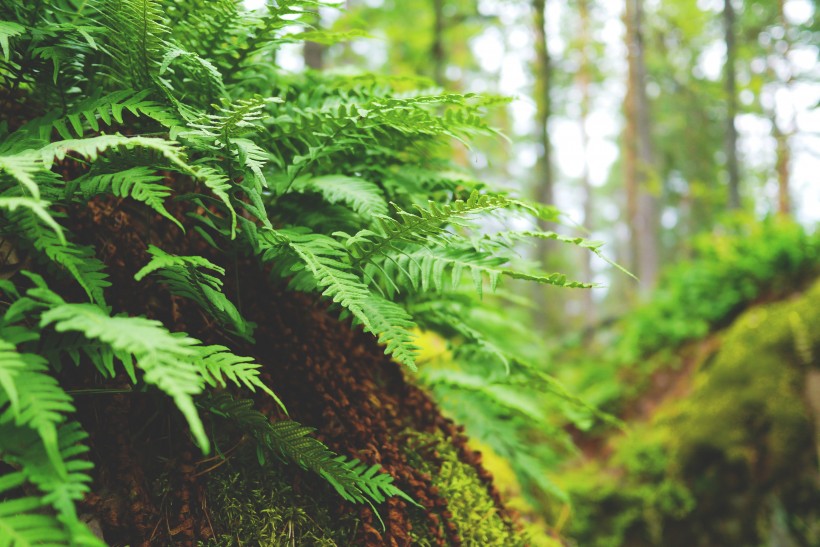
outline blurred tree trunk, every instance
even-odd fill
[[[779,215],[787,216],[791,214],[791,202],[789,190],[790,184],[790,164],[791,156],[790,141],[795,132],[796,124],[793,111],[786,130],[781,126],[782,120],[778,120],[777,112],[778,110],[776,101],[771,111],[772,133],[776,143],[776,172],[778,183],[778,203],[777,210]],[[789,24],[784,12],[784,0],[778,0],[778,13],[779,21],[783,28],[782,47],[773,49],[779,53],[779,61],[787,72],[783,87],[787,92],[793,79],[789,55],[792,48]],[[777,70],[770,64],[769,71],[773,78],[777,78]]]
[[[589,0],[579,0],[578,5],[580,18],[581,48],[581,64],[578,75],[579,84],[581,91],[580,117],[583,160],[581,181],[583,196],[583,224],[589,230],[593,229],[592,209],[593,205],[593,194],[590,176],[589,136],[587,126],[588,119],[591,107],[591,89],[592,69],[590,55],[590,50],[592,43],[590,27]],[[591,290],[585,290],[583,294],[583,305],[582,309],[584,326],[589,327],[595,323],[595,312]],[[591,260],[593,255],[582,248],[582,271],[584,280],[591,282],[593,277]]]
[[[552,107],[551,95],[552,75],[552,63],[549,52],[546,31],[546,0],[532,0],[535,59],[534,72],[535,79],[534,88],[534,98],[536,105],[536,114],[535,118],[537,142],[539,146],[538,157],[535,168],[535,199],[541,203],[549,205],[554,205],[554,184],[550,137],[548,128]],[[542,328],[546,326],[551,314],[549,310],[560,308],[560,303],[542,287],[536,287],[537,292],[535,316],[537,324]],[[541,240],[538,245],[538,258],[545,267],[555,260],[554,254],[556,247],[553,241]],[[553,228],[541,220],[538,227],[544,231]]]
[[[739,169],[737,153],[737,132],[735,124],[737,113],[736,68],[735,64],[736,52],[735,15],[732,0],[724,0],[723,21],[726,50],[726,60],[724,68],[724,79],[727,108],[725,142],[725,149],[728,179],[728,208],[733,210],[740,209],[739,176]]]
[[[325,56],[326,46],[315,42],[306,41],[303,46],[303,57],[305,66],[315,70],[323,70],[325,63]],[[315,26],[317,30],[320,29],[321,23],[321,17],[317,8],[312,12],[315,13]]]
[[[445,57],[444,44],[444,32],[445,28],[444,13],[444,0],[432,0],[433,4],[434,20],[433,37],[431,49],[431,56],[433,64],[433,78],[437,85],[444,86]]]
[[[651,185],[654,174],[654,162],[651,138],[649,104],[646,92],[646,70],[644,56],[642,25],[643,0],[626,0],[625,18],[628,59],[628,76],[625,103],[626,122],[624,159],[626,180],[628,225],[631,250],[631,266],[640,278],[640,286],[642,293],[650,290],[656,282],[659,264],[659,236],[658,200]]]

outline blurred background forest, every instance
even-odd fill
[[[490,115],[509,140],[478,140],[469,147],[453,143],[453,168],[561,210],[560,223],[545,228],[604,242],[604,254],[636,275],[639,282],[577,247],[548,242],[521,260],[541,260],[547,268],[602,285],[594,290],[540,290],[524,294],[514,285],[485,299],[497,299],[498,314],[466,318],[460,335],[470,337],[470,323],[493,326],[497,336],[485,344],[506,349],[551,375],[550,395],[497,374],[489,385],[476,379],[485,369],[459,370],[448,356],[459,349],[425,337],[425,363],[418,378],[435,392],[446,411],[466,426],[512,503],[532,526],[536,545],[567,541],[583,545],[820,545],[818,470],[820,392],[820,285],[811,286],[820,271],[820,109],[817,5],[812,0],[530,0],[347,0],[344,10],[320,8],[315,28],[338,32],[344,42],[285,46],[278,60],[286,69],[387,73],[398,88],[430,87],[511,97]],[[518,332],[509,328],[511,314],[531,326]]]

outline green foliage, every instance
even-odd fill
[[[722,236],[710,235],[702,237],[696,244],[696,258],[667,271],[651,301],[631,314],[624,324],[624,334],[619,346],[626,361],[632,361],[665,347],[674,347],[689,339],[703,336],[712,328],[730,320],[748,304],[761,296],[770,296],[790,289],[816,272],[820,261],[820,233],[808,234],[797,224],[787,220],[771,219]]]
[[[707,544],[761,545],[774,533],[798,544],[812,545],[818,541],[817,517],[818,497],[813,483],[816,472],[816,448],[813,442],[812,417],[803,397],[808,374],[816,374],[820,337],[802,326],[820,322],[820,284],[815,283],[805,294],[788,301],[753,308],[741,314],[721,336],[719,350],[703,355],[691,379],[691,392],[684,398],[667,400],[646,424],[637,425],[628,435],[613,441],[614,453],[601,464],[589,463],[563,472],[560,481],[574,503],[570,534],[583,544],[609,546],[637,543],[649,545]]]
[[[224,294],[224,268],[241,256],[254,258],[295,290],[317,293],[384,345],[386,353],[413,370],[417,363],[416,331],[420,327],[451,334],[457,310],[480,313],[485,281],[493,291],[503,277],[569,287],[590,286],[521,264],[509,242],[554,236],[510,229],[490,234],[489,223],[524,216],[529,227],[546,209],[485,188],[447,162],[452,141],[497,133],[486,121],[487,110],[505,99],[438,92],[397,92],[388,80],[376,76],[290,75],[276,68],[275,55],[280,44],[298,41],[317,4],[311,0],[280,0],[254,12],[235,1],[98,0],[38,2],[4,2],[0,7],[0,92],[20,95],[22,127],[4,112],[0,124],[0,237],[4,245],[27,258],[4,275],[0,343],[0,416],[4,442],[20,441],[0,449],[0,460],[23,470],[0,475],[0,526],[29,538],[66,538],[75,543],[87,542],[88,531],[77,522],[73,507],[89,479],[82,434],[71,421],[73,397],[57,382],[56,373],[73,374],[67,362],[109,380],[121,370],[134,386],[157,389],[169,397],[185,418],[194,441],[206,452],[211,444],[203,411],[229,412],[198,403],[219,390],[260,391],[282,403],[260,377],[258,364],[233,346],[252,343],[253,325],[241,316],[241,300]],[[80,242],[72,232],[89,201],[102,193],[129,200],[136,219],[162,217],[210,246],[205,256],[171,254],[142,233],[149,255],[135,279],[149,277],[173,294],[193,301],[214,321],[215,336],[226,345],[207,345],[161,322],[107,306],[124,287],[110,287],[115,262],[101,260],[106,251]],[[406,498],[379,469],[332,453],[295,422],[264,423],[240,397],[233,406],[260,446],[317,473],[349,502],[380,503],[392,495]],[[461,326],[457,317],[454,337],[470,340],[461,356],[481,355],[491,362],[528,369],[539,387],[565,396],[550,377],[520,364],[483,334],[479,324]],[[582,240],[565,241],[597,253],[599,248]],[[29,483],[45,497],[31,497],[21,481]]]

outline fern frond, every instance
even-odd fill
[[[8,62],[10,59],[10,46],[9,39],[23,34],[27,29],[23,26],[17,23],[10,21],[0,21],[0,47],[2,50],[4,60]]]
[[[135,117],[149,118],[163,127],[170,128],[180,126],[182,123],[177,116],[164,106],[146,98],[151,94],[147,89],[139,92],[129,89],[125,89],[101,96],[92,96],[74,105],[69,113],[62,116],[50,115],[32,120],[20,128],[19,132],[32,134],[43,140],[50,140],[52,130],[56,130],[63,139],[82,138],[89,129],[100,132],[102,125],[125,124],[123,113],[127,111]]]
[[[91,161],[95,161],[100,154],[108,149],[122,147],[127,150],[139,148],[156,152],[168,160],[170,164],[180,169],[187,174],[194,170],[185,161],[185,157],[176,142],[154,137],[144,137],[138,136],[130,137],[114,134],[78,139],[68,139],[48,144],[40,150],[32,153],[40,159],[45,169],[51,169],[54,160],[63,160],[70,151]]]
[[[569,288],[593,288],[593,284],[569,280],[564,274],[556,273],[546,275],[519,271],[505,266],[510,262],[508,258],[495,252],[478,251],[471,247],[450,247],[424,248],[400,254],[378,266],[371,264],[365,270],[370,278],[376,279],[381,274],[390,281],[388,288],[404,281],[414,290],[420,289],[425,292],[431,290],[441,292],[448,288],[457,289],[467,271],[477,293],[482,297],[485,281],[492,292],[496,290],[502,277],[517,279]]]
[[[600,251],[604,244],[600,241],[589,240],[582,237],[567,236],[551,231],[524,231],[520,232],[508,232],[490,235],[485,235],[483,239],[496,242],[502,241],[508,244],[517,241],[523,241],[529,239],[553,240],[565,244],[573,245],[588,250],[607,263],[636,280],[637,279],[634,275],[623,267],[607,257]]]
[[[349,311],[364,330],[377,336],[380,342],[386,344],[386,353],[393,355],[397,360],[411,368],[415,368],[416,347],[412,344],[414,323],[408,313],[399,305],[380,298],[372,293],[359,277],[351,271],[352,267],[346,260],[349,256],[342,244],[332,238],[318,234],[304,234],[292,229],[260,232],[261,237],[269,239],[269,249],[262,259],[269,259],[278,256],[276,248],[283,246],[290,249],[299,260],[288,273],[296,273],[290,284],[299,290],[321,290],[322,294]]]
[[[175,335],[164,328],[160,322],[139,317],[111,317],[98,307],[90,304],[63,304],[50,308],[41,315],[40,328],[52,325],[57,332],[75,331],[81,333],[90,340],[98,340],[110,346],[117,358],[127,365],[126,360],[135,359],[137,366],[144,371],[143,381],[154,385],[173,398],[177,406],[187,420],[192,434],[204,452],[208,452],[209,442],[193,402],[193,396],[202,392],[204,382],[195,363],[198,341],[183,335]]]
[[[0,478],[0,547],[10,547],[36,545],[64,545],[68,543],[69,539],[68,535],[56,518],[52,515],[44,514],[42,510],[44,503],[40,497],[31,495],[20,497],[11,497],[15,491],[26,484],[26,476],[23,472],[18,471],[3,474]],[[0,449],[0,460],[3,453]]]
[[[30,195],[34,200],[39,200],[40,196],[40,190],[38,185],[34,178],[35,174],[42,169],[37,157],[28,150],[14,154],[0,156],[0,173],[5,172],[18,182]]]
[[[17,385],[17,405],[10,404],[9,392],[0,392],[0,424],[12,423],[17,427],[25,427],[30,428],[37,433],[53,467],[61,474],[65,474],[65,466],[60,454],[57,435],[57,428],[65,419],[65,415],[75,411],[71,398],[48,372],[46,360],[40,356],[28,353],[18,353],[18,358],[25,363],[25,368],[18,371],[12,379]]]
[[[27,209],[50,228],[52,229],[57,238],[60,243],[67,243],[62,227],[56,221],[48,211],[49,202],[33,198],[19,197],[0,197],[0,209],[5,209],[13,213],[19,208],[23,208]]]
[[[125,198],[130,197],[136,201],[144,203],[159,214],[175,223],[184,232],[184,226],[172,215],[165,208],[164,202],[171,194],[171,189],[164,185],[158,183],[164,179],[148,167],[140,166],[117,172],[84,176],[72,183],[79,186],[84,199],[88,200],[92,197],[101,193],[110,192],[119,197]]]
[[[259,379],[259,371],[260,365],[254,362],[253,358],[237,356],[224,346],[215,345],[198,348],[199,356],[197,363],[200,369],[200,373],[206,382],[213,387],[226,387],[226,378],[238,386],[244,386],[254,392],[257,387],[273,398],[283,411],[288,412],[278,396]]]
[[[12,427],[8,424],[0,425],[0,458],[20,468],[27,481],[34,485],[44,493],[42,503],[53,508],[57,514],[57,518],[68,533],[70,543],[74,545],[85,545],[104,546],[103,542],[96,538],[79,519],[76,510],[75,503],[83,499],[89,488],[91,478],[87,473],[94,465],[81,457],[89,450],[84,443],[87,435],[76,422],[70,422],[60,427],[57,433],[59,456],[66,466],[61,470],[55,469],[49,459],[44,456],[38,438],[26,429]]]
[[[9,410],[14,417],[19,417],[20,413],[19,398],[17,388],[17,378],[21,372],[25,371],[29,367],[24,356],[18,353],[15,345],[5,340],[0,339],[0,387],[5,393],[5,397],[9,404]]]
[[[504,196],[492,196],[474,191],[466,201],[460,200],[439,206],[433,202],[429,202],[428,208],[417,207],[418,214],[408,212],[395,205],[399,219],[385,216],[377,217],[379,232],[365,229],[352,236],[346,236],[345,245],[353,257],[354,264],[361,267],[374,258],[387,252],[401,242],[428,244],[444,237],[448,226],[457,225],[473,215],[498,209],[507,206],[508,202]]]
[[[104,304],[104,289],[110,286],[104,264],[96,258],[94,249],[90,246],[79,246],[67,240],[60,238],[56,233],[49,230],[44,230],[34,216],[24,216],[17,221],[22,236],[53,265],[66,271],[84,290],[92,302]]]
[[[314,472],[325,479],[345,500],[358,503],[381,503],[388,497],[398,496],[413,504],[418,504],[393,484],[393,479],[389,474],[381,473],[378,465],[369,466],[357,460],[338,455],[312,436],[314,429],[302,425],[297,422],[288,420],[271,423],[265,416],[252,408],[252,402],[248,400],[237,400],[224,392],[211,398],[208,403],[211,410],[235,423],[237,427],[252,434],[260,445],[286,461],[295,463],[303,469]]]
[[[221,290],[223,284],[223,280],[202,270],[210,270],[224,276],[225,269],[199,256],[181,256],[171,255],[150,244],[148,252],[152,257],[150,262],[134,275],[137,281],[156,271],[172,293],[185,298],[191,299],[223,325],[246,339],[251,340],[253,328],[251,323],[244,320],[236,307]]]
[[[170,31],[165,22],[162,3],[158,0],[104,0],[98,5],[108,32],[105,51],[110,55],[115,76],[121,81],[132,82],[136,88],[146,88],[150,86],[152,77],[156,74],[160,59],[167,46],[167,41]]]
[[[369,220],[372,216],[387,215],[388,211],[387,203],[381,191],[377,185],[361,178],[341,175],[326,175],[317,177],[301,177],[294,181],[291,190],[299,192],[314,192],[320,194],[327,202],[332,204],[343,203],[364,218]]]

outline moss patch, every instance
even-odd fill
[[[820,364],[820,330],[813,326],[820,325],[820,282],[802,295],[789,301],[757,307],[744,313],[722,335],[721,349],[699,365],[693,374],[690,392],[679,399],[666,401],[648,423],[635,426],[630,434],[613,440],[614,454],[605,462],[589,462],[564,473],[561,483],[571,497],[575,508],[570,533],[581,545],[602,546],[629,545],[762,545],[776,537],[787,539],[781,544],[820,545],[820,499],[812,421],[805,397],[806,375]]]
[[[291,477],[300,470],[274,461],[260,467],[252,454],[245,454],[217,468],[209,477],[207,485],[210,517],[216,537],[200,545],[211,547],[235,546],[244,545],[273,546],[285,545],[342,546],[354,544],[358,520],[355,512],[339,513],[337,495],[325,485],[312,480],[309,476],[295,487]]]

